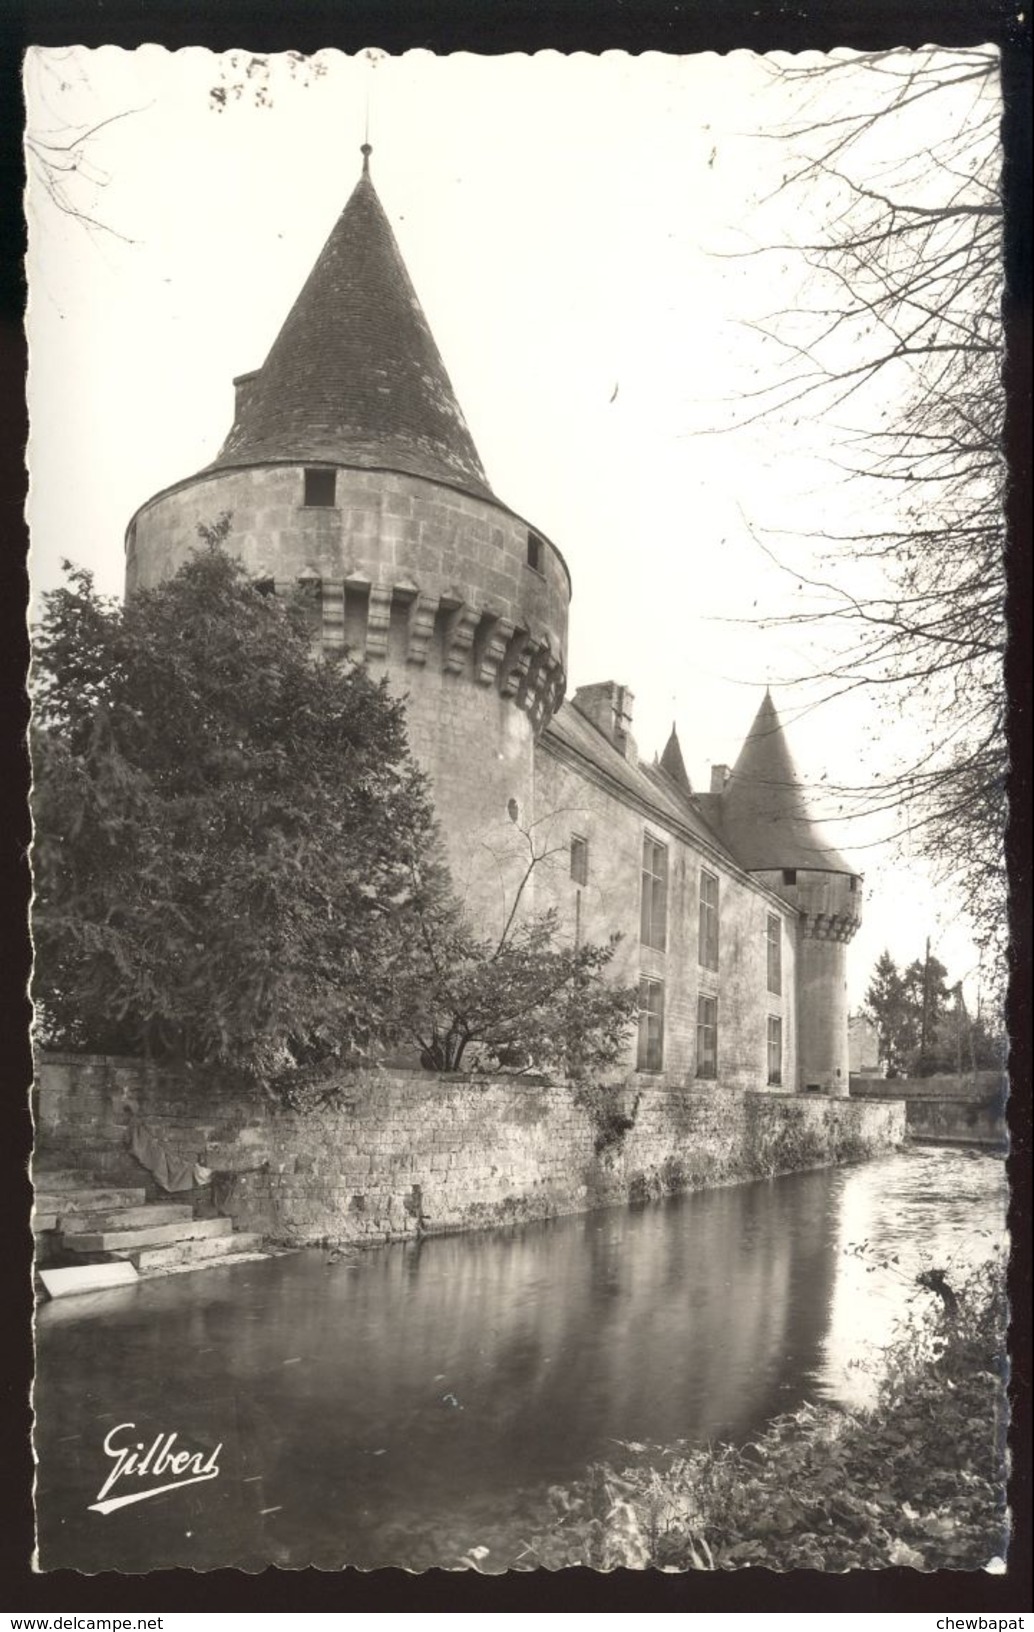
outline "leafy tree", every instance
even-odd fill
[[[533,829],[521,829],[528,843],[528,859],[497,939],[478,937],[448,890],[424,890],[418,903],[419,937],[415,952],[401,961],[395,985],[397,1029],[418,1047],[424,1066],[444,1072],[458,1071],[473,1062],[477,1068],[550,1072],[578,1080],[612,1067],[620,1060],[638,1008],[638,989],[614,987],[603,977],[619,942],[615,935],[605,944],[562,944],[555,910],[522,917],[522,902],[535,870],[550,860],[550,850],[536,847]]]
[[[934,1071],[961,1073],[972,1071],[1003,1071],[1008,1050],[1002,1030],[990,1024],[978,1005],[976,1016],[971,1016],[966,1005],[961,983],[957,983],[941,1005],[931,1029],[925,1069],[917,1064],[916,1074],[929,1074]]]
[[[323,77],[327,70],[327,64],[317,56],[311,57],[292,51],[271,55],[240,51],[232,51],[218,58],[219,79],[209,90],[209,107],[219,114],[235,103],[246,102],[255,107],[267,109],[274,105],[277,79],[282,84],[291,80],[307,85]],[[373,68],[383,53],[369,48],[363,55]]]
[[[418,1047],[425,1067],[449,1073],[474,1064],[478,1069],[548,1072],[579,1079],[619,1062],[637,1008],[637,991],[613,987],[601,975],[612,959],[616,944],[569,946],[559,945],[556,914],[552,911],[514,925],[501,943],[478,939],[451,903],[422,915],[420,957],[407,965],[397,986],[399,1027]]]
[[[962,1051],[963,1069],[1004,1071],[1008,1055],[1008,1040],[1002,1028],[990,1022],[979,1010],[974,1017],[969,1017],[963,1004],[961,1023],[963,1039]]]
[[[841,631],[823,677],[832,693],[863,687],[891,725],[903,716],[913,722],[924,744],[876,783],[845,789],[850,809],[894,812],[898,839],[928,858],[961,897],[992,976],[1001,969],[1006,941],[1004,845],[1008,761],[1003,670],[1006,641],[1005,472],[1003,454],[1002,203],[999,189],[999,53],[988,49],[888,51],[772,65],[785,87],[813,103],[791,131],[772,132],[797,152],[783,185],[821,206],[824,227],[812,241],[775,247],[801,254],[809,273],[801,302],[763,325],[785,360],[751,409],[796,420],[809,414],[840,434],[838,463],[858,485],[859,527],[821,538],[822,566],[810,575],[791,560],[784,564],[811,593],[811,605],[787,620]]]
[[[422,863],[433,837],[433,816],[424,780],[408,756],[402,706],[360,666],[314,661],[308,607],[263,594],[221,546],[230,523],[224,516],[177,574],[159,587],[136,593],[124,608],[98,597],[87,572],[68,568],[66,586],[48,595],[35,646],[35,995],[40,1038],[46,1044],[133,1052],[235,1068],[254,1080],[280,1086],[368,1052],[390,1027],[389,976],[412,935]]]
[[[35,999],[40,1040],[46,1045],[133,1052],[230,1068],[298,1103],[322,1096],[333,1069],[404,1041],[416,1042],[427,1066],[452,1072],[466,1064],[586,1073],[617,1060],[635,1009],[636,993],[612,988],[602,977],[615,946],[560,946],[555,915],[521,916],[527,885],[548,854],[533,845],[498,941],[480,940],[456,901],[435,845],[433,815],[425,783],[407,754],[403,707],[360,666],[314,660],[309,603],[265,594],[223,548],[231,519],[224,515],[175,577],[119,606],[96,595],[89,573],[67,567],[68,586],[49,594],[35,645]]]

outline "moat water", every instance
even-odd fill
[[[489,1547],[485,1569],[517,1563],[550,1484],[574,1481],[591,1462],[621,1457],[616,1441],[742,1439],[805,1400],[863,1404],[873,1386],[871,1364],[916,1296],[915,1272],[939,1264],[959,1279],[1004,1237],[1006,1194],[1003,1161],[974,1150],[919,1147],[862,1166],[808,1173],[515,1229],[355,1252],[332,1263],[319,1249],[164,1279],[46,1306],[38,1319],[37,1435],[39,1548],[42,1569],[145,1571],[169,1567],[452,1566],[473,1546]],[[174,1450],[218,1451],[218,1476],[101,1514],[90,1509],[114,1466],[103,1445],[111,1431],[113,1447],[178,1435]],[[107,1494],[120,1495],[151,1482],[127,1474]]]

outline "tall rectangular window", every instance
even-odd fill
[[[767,1078],[769,1085],[782,1085],[782,1021],[780,1017],[769,1016],[767,1023]]]
[[[701,966],[711,970],[718,970],[719,964],[719,877],[701,869],[700,880],[698,959]]]
[[[697,1078],[714,1079],[717,1075],[717,998],[701,993],[698,997],[697,1026],[697,1049],[696,1074]]]
[[[572,834],[570,845],[570,878],[577,884],[584,887],[587,883],[589,859],[589,849],[588,840],[580,835]]]
[[[642,873],[641,940],[644,945],[664,952],[666,944],[666,921],[668,856],[667,847],[644,834]]]
[[[639,1017],[637,1070],[649,1072],[658,1072],[662,1070],[664,1033],[664,983],[658,980],[642,978],[639,987]]]
[[[770,994],[779,995],[782,989],[781,974],[781,921],[778,916],[769,914],[767,918],[766,936],[767,950],[767,989]]]
[[[334,507],[336,495],[336,471],[332,468],[315,467],[304,469],[304,495],[303,502],[305,507]]]

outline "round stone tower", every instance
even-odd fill
[[[812,818],[772,697],[767,693],[720,797],[722,833],[740,864],[798,910],[796,974],[799,1088],[846,1096],[849,1091],[847,966],[847,947],[861,920],[861,877],[828,841]]]
[[[369,173],[369,148],[364,145],[362,174],[261,369],[236,379],[234,426],[213,465],[153,497],[134,515],[127,533],[126,593],[154,584],[177,570],[198,542],[198,526],[231,514],[229,545],[255,577],[283,591],[303,583],[312,597],[320,650],[328,660],[345,653],[388,675],[393,691],[406,697],[410,746],[430,780],[455,885],[488,933],[525,861],[524,817],[532,812],[534,736],[563,698],[570,580],[563,558],[552,543],[494,496]]]

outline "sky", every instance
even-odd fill
[[[142,501],[213,460],[232,422],[232,376],[260,366],[358,176],[363,138],[373,143],[372,174],[496,495],[556,543],[573,575],[567,689],[609,678],[631,687],[640,756],[652,759],[675,721],[692,783],[706,790],[712,763],[733,763],[768,684],[832,841],[865,873],[865,920],[850,949],[850,1001],[857,1008],[882,948],[906,965],[931,945],[974,1002],[976,954],[948,890],[933,886],[921,861],[885,844],[886,823],[843,821],[823,790],[887,766],[923,738],[921,721],[874,719],[871,697],[839,696],[804,682],[836,635],[768,622],[802,605],[801,572],[814,532],[855,530],[866,499],[831,460],[831,429],[819,414],[756,415],[748,405],[775,365],[765,319],[802,299],[804,268],[791,246],[819,232],[829,200],[779,190],[793,153],[777,134],[801,119],[775,58],[604,54],[495,57],[324,53],[306,66],[279,59],[257,74],[206,51],[148,48],[32,53],[26,76],[29,133],[56,145],[93,126],[83,167],[62,179],[68,198],[96,227],[60,209],[29,167],[30,563],[35,598],[60,582],[62,557],[91,568],[102,591],[121,594],[125,524]]]

